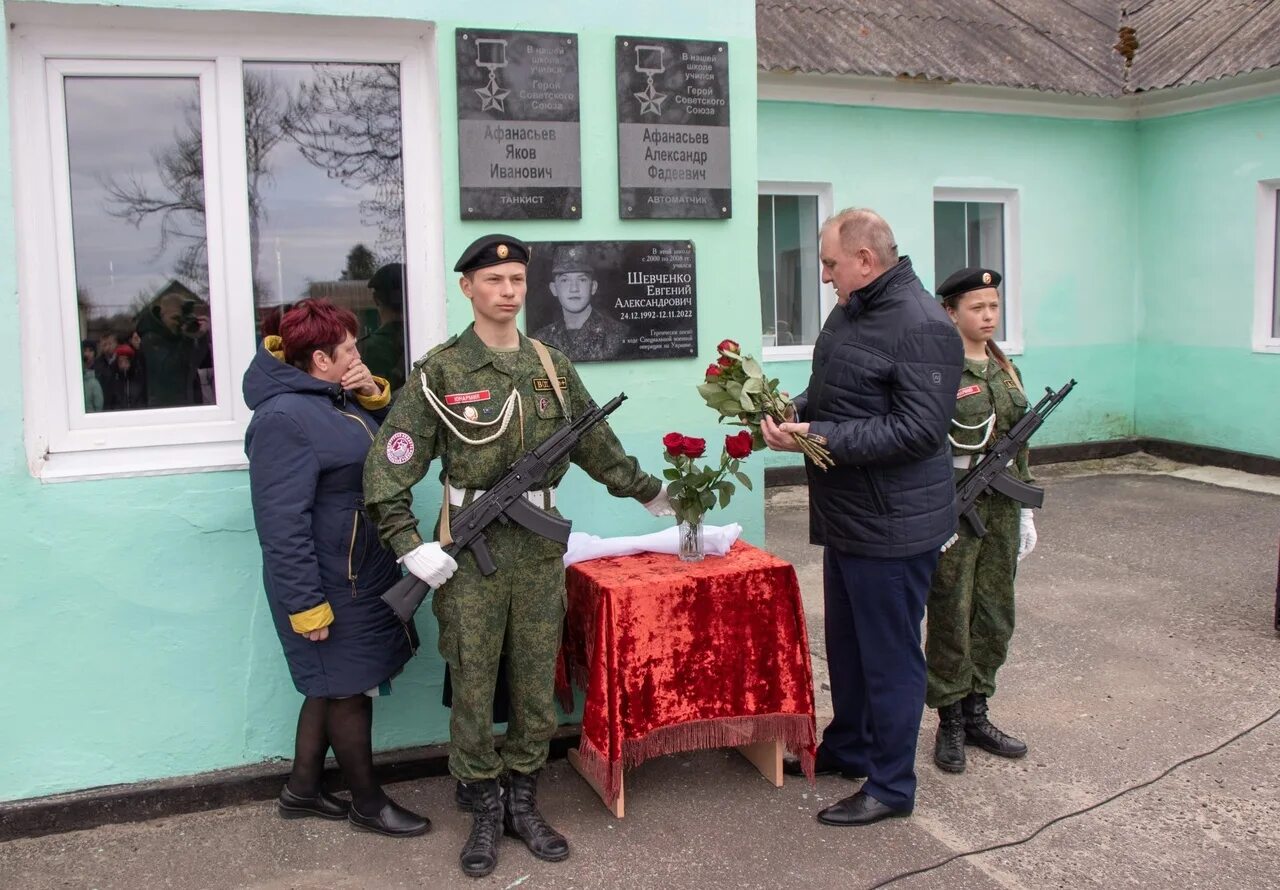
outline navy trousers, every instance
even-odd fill
[[[835,718],[825,729],[821,745],[824,756],[867,778],[862,790],[881,802],[900,811],[912,809],[917,781],[914,768],[916,744],[926,693],[926,664],[921,645],[921,627],[931,580],[939,558],[936,549],[904,560],[856,557],[827,547],[824,553],[825,637]]]

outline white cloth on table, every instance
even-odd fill
[[[679,548],[678,527],[672,526],[663,530],[646,535],[603,538],[591,534],[575,532],[570,534],[567,551],[563,559],[566,566],[588,560],[647,552],[677,555]],[[703,526],[704,551],[707,556],[724,556],[741,534],[742,528],[738,523],[732,523],[726,526]]]

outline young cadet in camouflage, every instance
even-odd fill
[[[593,302],[598,286],[594,268],[587,260],[585,249],[580,245],[562,245],[556,247],[551,267],[552,282],[548,286],[560,305],[554,319],[534,333],[535,338],[562,351],[573,361],[601,361],[619,358],[628,329],[624,324],[594,307]]]
[[[473,827],[460,859],[465,874],[478,877],[491,873],[497,862],[497,840],[503,826],[521,837],[537,857],[556,862],[569,856],[567,841],[546,823],[536,809],[536,775],[545,762],[556,723],[553,694],[555,665],[566,606],[563,546],[512,523],[490,525],[485,535],[498,571],[485,577],[468,550],[454,564],[437,542],[424,542],[412,509],[411,489],[439,458],[451,516],[502,477],[508,466],[568,421],[566,414],[577,417],[591,399],[569,359],[554,349],[545,350],[555,376],[548,373],[534,341],[520,335],[514,324],[525,295],[526,246],[516,239],[495,234],[472,243],[457,264],[463,292],[472,301],[475,322],[415,363],[372,448],[364,472],[365,502],[383,537],[410,570],[436,588],[432,605],[439,624],[439,649],[450,668],[453,687],[449,766],[459,783],[459,801],[472,807]],[[637,499],[655,515],[671,515],[663,481],[644,472],[604,422],[588,432],[570,458],[616,497]],[[504,747],[494,750],[492,712],[499,661],[504,652],[509,662],[510,716]],[[528,493],[534,505],[555,514],[554,490],[570,464],[568,459],[549,473],[549,488]]]
[[[1035,534],[1030,511],[1002,493],[987,491],[975,505],[987,532],[979,539],[962,520],[956,541],[942,554],[931,585],[927,605],[927,706],[938,709],[940,722],[935,744],[935,763],[946,772],[964,771],[966,742],[1003,757],[1023,757],[1028,747],[997,729],[988,718],[987,699],[995,693],[995,674],[1005,661],[1014,627],[1015,606],[1014,583],[1018,561],[1035,545]],[[947,278],[937,291],[965,343],[966,360],[959,386],[951,436],[957,481],[1029,408],[1017,371],[992,340],[999,315],[998,271],[966,267]],[[1023,481],[1031,481],[1025,447],[1015,461],[1014,474]]]

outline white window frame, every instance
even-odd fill
[[[1015,188],[984,188],[934,187],[932,202],[994,203],[1003,205],[1004,271],[1002,283],[1005,336],[997,345],[1008,355],[1021,355],[1024,351],[1022,312],[1020,221],[1020,193]],[[948,270],[934,269],[935,278],[945,274],[949,274]],[[932,249],[936,250],[937,234],[934,230]]]
[[[833,193],[831,183],[795,181],[759,181],[758,186],[758,196],[801,196],[816,197],[818,202],[818,224],[820,225],[833,214]],[[761,348],[762,361],[811,361],[813,354],[813,344],[805,345],[773,346]],[[820,312],[819,327],[836,304],[837,300],[834,288],[830,285],[821,283],[822,270],[820,263],[812,272],[819,281]]]
[[[19,302],[21,318],[25,448],[30,473],[48,482],[245,468],[243,434],[251,415],[240,394],[240,378],[253,357],[255,324],[249,251],[246,155],[242,132],[243,108],[242,61],[392,63],[400,65],[407,299],[420,310],[409,314],[409,351],[416,356],[444,338],[446,328],[443,268],[442,162],[440,149],[435,27],[430,22],[221,12],[11,5],[9,44]],[[83,408],[62,77],[67,74],[199,77],[203,127],[211,318],[217,405],[86,415]]]
[[[1280,179],[1259,181],[1257,191],[1255,269],[1255,305],[1252,344],[1253,351],[1259,353],[1280,354],[1280,338],[1274,335],[1273,323],[1275,315],[1280,312],[1280,302],[1277,298],[1277,265],[1280,260],[1280,247],[1277,243],[1277,213],[1280,208]]]

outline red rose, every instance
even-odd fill
[[[672,432],[663,437],[662,442],[668,453],[674,456],[679,456],[683,454],[683,445],[685,441],[685,437],[681,434],[677,432]]]
[[[725,450],[732,459],[742,459],[747,457],[752,453],[753,447],[752,436],[749,431],[744,430],[734,435],[730,435],[725,437]]]
[[[713,363],[707,367],[705,376],[709,378],[720,376],[722,369],[717,364]]]
[[[725,339],[719,343],[717,348],[719,352],[731,352],[737,354],[740,352],[740,347],[738,343],[730,339]]]
[[[706,445],[705,439],[689,437],[684,437],[682,444],[682,453],[691,458],[696,458],[700,457],[704,454]]]
[[[717,363],[720,367],[729,368],[735,364],[735,361],[727,356],[722,356],[718,359]]]

